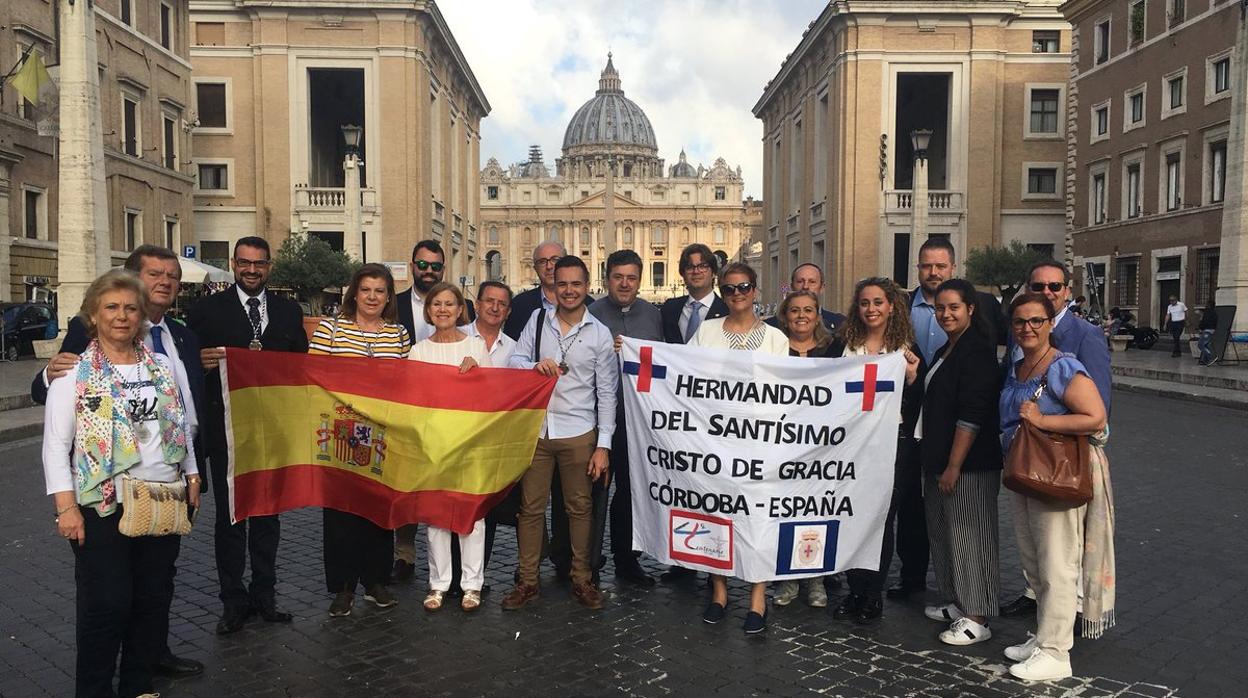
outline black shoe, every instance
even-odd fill
[[[724,618],[726,613],[724,605],[714,602],[710,602],[702,614],[702,619],[705,623],[712,624],[717,624]]]
[[[615,578],[644,588],[649,588],[655,586],[655,580],[646,573],[635,558],[630,557],[624,560],[617,560],[615,566]]]
[[[668,570],[660,575],[660,581],[666,583],[677,583],[686,580],[696,578],[696,571],[690,569],[677,566],[671,566]]]
[[[1010,617],[1035,614],[1037,607],[1037,602],[1025,595],[1021,595],[1016,600],[1000,608],[1000,616]]]
[[[882,600],[878,598],[871,598],[866,600],[857,614],[853,619],[854,623],[861,625],[871,625],[879,621],[882,616],[883,608]]]
[[[267,622],[272,623],[288,623],[292,621],[293,617],[291,614],[278,610],[275,605],[274,601],[258,602],[254,607],[257,615]]]
[[[174,678],[181,678],[201,675],[204,671],[204,665],[197,661],[175,656],[167,647],[155,666],[155,673],[160,676]]]
[[[748,635],[760,633],[766,630],[766,621],[767,613],[766,609],[762,615],[751,610],[747,613],[743,628],[744,632]]]
[[[843,572],[823,577],[823,581],[825,590],[830,591],[839,590],[843,585],[844,576]]]
[[[913,583],[911,582],[900,582],[885,591],[887,598],[896,600],[905,599],[913,594],[922,592],[926,590],[926,585],[922,582]]]
[[[839,620],[849,620],[854,618],[860,613],[867,601],[867,597],[863,595],[850,593],[833,612],[834,619]]]
[[[247,620],[253,614],[253,609],[249,606],[234,606],[226,608],[221,619],[216,626],[216,633],[219,635],[226,635],[235,633],[241,630],[244,626]]]
[[[415,567],[413,563],[402,560],[395,560],[391,575],[393,582],[405,582],[411,580],[414,574]]]

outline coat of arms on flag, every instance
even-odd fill
[[[382,466],[386,453],[385,428],[368,421],[348,405],[336,403],[333,414],[321,413],[321,425],[317,432],[317,460],[324,462],[336,462],[364,468],[369,466],[373,474],[382,474]],[[333,442],[332,456],[329,441]],[[332,429],[329,424],[332,418]]]

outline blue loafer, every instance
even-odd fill
[[[725,606],[715,602],[710,602],[702,614],[702,619],[705,623],[712,624],[716,624],[723,620],[726,614]]]
[[[746,634],[756,634],[766,630],[766,612],[759,614],[750,610],[746,616],[745,622],[743,627]]]

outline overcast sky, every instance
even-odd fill
[[[645,111],[654,126],[661,157],[671,166],[683,146],[691,163],[710,165],[717,156],[743,168],[747,195],[761,196],[762,166],[761,123],[749,112],[767,81],[775,75],[785,55],[797,46],[802,32],[826,4],[826,0],[588,0],[572,3],[537,0],[441,0],[438,5],[493,108],[482,124],[481,166],[493,155],[504,165],[526,160],[529,144],[541,145],[549,167],[559,154],[566,125],[579,106],[593,97],[608,50],[612,50],[625,94]]]

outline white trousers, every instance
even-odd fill
[[[1025,575],[1036,595],[1038,604],[1036,640],[1039,647],[1056,659],[1067,660],[1073,643],[1073,631],[1078,604],[1083,544],[1083,522],[1086,506],[1072,508],[1054,507],[1039,500],[1013,493],[1012,503],[1018,548]]]
[[[458,536],[461,556],[461,588],[466,591],[480,591],[484,583],[485,520],[476,521],[471,534]],[[453,574],[451,549],[453,533],[449,530],[431,526],[426,526],[428,542],[428,557],[431,589],[444,592],[449,590]]]

